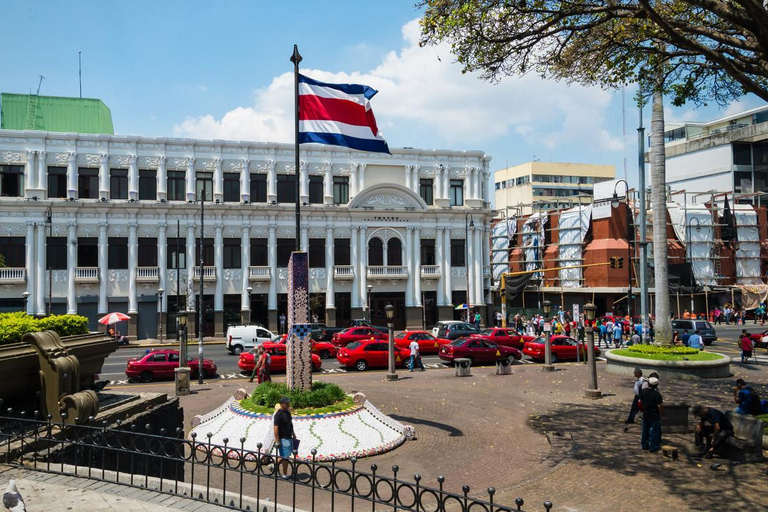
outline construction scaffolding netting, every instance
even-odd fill
[[[492,277],[494,285],[498,285],[502,274],[509,271],[509,249],[510,243],[516,232],[516,217],[513,216],[508,219],[502,219],[493,226],[492,235]]]
[[[713,254],[715,250],[714,237],[714,229],[711,212],[703,205],[682,205],[675,203],[668,203],[667,208],[673,228],[677,237],[685,246],[687,259],[691,265],[694,278],[698,284],[713,286],[717,284]]]
[[[522,226],[523,242],[523,250],[525,261],[525,270],[530,271],[542,268],[545,239],[545,226],[548,219],[548,212],[539,212],[531,215]],[[533,279],[540,279],[542,274],[535,274]]]
[[[760,240],[759,236],[757,215],[752,206],[737,204],[734,207],[734,218],[736,226],[736,236],[738,243],[735,256],[736,262],[736,285],[754,285],[761,284]]]
[[[564,211],[560,214],[559,225],[559,267],[575,267],[581,265],[583,261],[583,245],[585,237],[589,228],[592,209],[591,205],[576,207]],[[562,287],[573,288],[582,286],[582,268],[566,268],[559,270],[560,283]]]

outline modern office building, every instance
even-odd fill
[[[496,210],[515,209],[518,214],[533,214],[533,203],[537,209],[547,210],[570,206],[580,203],[589,205],[592,201],[593,183],[615,179],[615,166],[601,165],[534,161],[495,171],[495,206]]]
[[[286,266],[295,242],[295,177],[293,144],[242,142],[0,129],[0,250],[4,265],[0,270],[0,306],[4,311],[23,309],[25,291],[28,314],[77,313],[87,316],[95,329],[97,317],[116,310],[129,314],[128,334],[142,339],[173,335],[177,311],[197,308],[200,300],[206,309],[205,335],[223,335],[228,324],[252,320],[276,328],[279,314],[286,309]],[[392,149],[392,155],[371,154],[332,147],[306,147],[301,153],[299,201],[304,205],[301,230],[302,249],[309,254],[312,314],[331,325],[346,325],[347,320],[369,316],[377,324],[385,323],[384,305],[396,306],[396,328],[430,326],[440,319],[454,319],[454,304],[471,303],[480,307],[489,302],[490,157],[479,151]],[[203,221],[202,265],[198,244]],[[202,278],[204,289],[202,299],[197,295]],[[203,220],[201,199],[206,200]]]
[[[667,184],[674,191],[684,190],[689,193],[705,194],[704,198],[694,202],[702,202],[708,199],[710,193],[757,194],[763,195],[760,201],[765,202],[768,185],[768,105],[707,122],[688,122],[681,124],[668,123],[665,127],[666,173]],[[646,173],[650,173],[649,165]]]

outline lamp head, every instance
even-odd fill
[[[549,315],[551,311],[551,302],[548,300],[544,300],[542,303],[542,308],[546,317]]]
[[[583,308],[585,317],[589,322],[593,322],[595,320],[597,307],[591,302],[584,305]]]
[[[164,293],[164,289],[163,288],[159,288],[157,293],[158,293],[159,296],[162,297]]]
[[[618,208],[619,204],[620,204],[620,200],[616,192],[614,191],[611,203],[612,208]]]
[[[26,291],[25,290],[22,294],[23,297],[26,301],[30,295],[30,292]]]
[[[367,287],[366,287],[368,292],[371,292],[373,288],[373,285],[369,285],[371,284],[367,285]]]
[[[386,304],[385,309],[386,315],[388,320],[392,320],[394,318],[395,308],[391,305],[393,304]]]
[[[178,313],[177,318],[178,325],[181,327],[185,327],[187,323],[187,317],[189,312],[185,310]]]
[[[249,286],[249,288],[248,286],[246,290],[250,296],[251,292],[252,294],[253,288]]]

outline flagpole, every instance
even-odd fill
[[[296,178],[295,207],[296,224],[295,239],[295,251],[301,251],[301,192],[300,157],[299,132],[299,64],[302,59],[297,46],[298,45],[294,45],[293,53],[289,60],[294,64],[295,102],[295,174]]]

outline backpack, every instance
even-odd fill
[[[762,413],[762,407],[761,402],[759,396],[752,388],[748,386],[743,389],[748,393],[741,395],[743,396],[743,400],[741,404],[744,408],[746,410],[751,414],[757,415]]]

